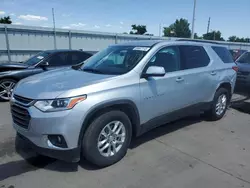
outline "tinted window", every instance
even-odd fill
[[[99,52],[85,61],[87,62],[80,68],[84,71],[99,74],[111,74],[118,75],[126,73],[133,69],[145,55],[149,50],[151,48],[147,47],[146,47],[124,46],[111,46]]]
[[[181,68],[182,70],[195,68],[204,67],[208,65],[210,61],[210,59],[203,47],[199,46],[180,46],[179,49],[180,47],[181,64]]]
[[[250,52],[245,52],[244,54],[239,57],[236,61],[240,63],[243,63],[250,64]]]
[[[162,49],[159,51],[152,57],[147,66],[146,69],[150,66],[159,66],[164,67],[165,71],[167,72],[171,72],[175,71],[180,70],[179,52],[178,48],[173,46],[169,47],[167,47]]]
[[[59,52],[61,53],[56,53],[51,56],[53,57],[50,57],[49,61],[48,59],[49,66],[65,66],[70,64],[68,58],[68,54],[69,56],[68,52]]]
[[[233,59],[232,55],[227,48],[223,47],[213,46],[212,48],[224,63],[232,63],[234,62]]]
[[[44,59],[48,57],[48,56],[52,53],[48,52],[44,51],[46,52],[41,52],[34,56],[30,58],[26,61],[23,63],[26,64],[31,65],[29,66],[35,65]]]
[[[71,64],[74,65],[78,64],[84,61],[90,57],[92,55],[82,52],[71,52]]]

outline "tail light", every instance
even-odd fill
[[[237,72],[238,72],[238,67],[237,66],[233,66],[232,69]]]

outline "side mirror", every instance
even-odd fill
[[[142,76],[143,78],[154,77],[163,77],[166,73],[164,67],[158,66],[149,66],[145,74],[144,72]]]
[[[49,63],[47,62],[43,62],[38,66],[43,67],[48,67],[49,65]]]

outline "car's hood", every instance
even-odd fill
[[[103,82],[116,75],[107,75],[90,73],[79,70],[75,70],[71,68],[67,68],[63,69],[59,69],[40,74],[35,75],[24,79],[17,84],[13,93],[27,98],[36,99],[53,99],[57,97],[67,91],[84,87],[89,85],[98,83]]]
[[[239,71],[250,72],[250,64],[244,63],[242,63],[236,62],[239,69]]]
[[[28,68],[28,65],[26,64],[20,63],[16,63],[12,62],[14,63],[10,62],[12,63],[4,62],[6,63],[0,63],[0,72],[9,71],[13,70],[24,69]]]

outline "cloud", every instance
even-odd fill
[[[111,27],[111,25],[109,24],[104,25],[107,27]]]
[[[16,16],[16,14],[14,13],[10,13],[10,16]]]
[[[22,25],[22,23],[20,22],[14,22],[11,24],[16,25]]]
[[[124,27],[121,26],[118,28],[122,29]]]
[[[120,24],[123,25],[125,23],[121,21],[120,20]]]
[[[81,23],[79,22],[79,23],[70,24],[70,27],[83,27],[87,25],[83,23]]]
[[[0,15],[4,15],[6,13],[4,11],[0,11]]]
[[[28,21],[46,21],[49,19],[47,17],[32,15],[21,15],[17,18]]]
[[[95,25],[95,26],[93,27],[97,29],[101,27],[97,25]]]
[[[72,15],[70,14],[62,14],[63,17],[70,17]]]
[[[68,26],[63,26],[60,28],[65,29],[70,29],[70,27]]]

